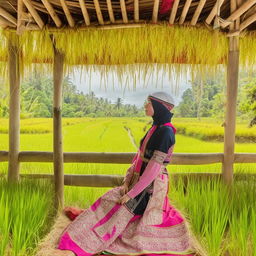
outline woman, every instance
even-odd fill
[[[103,252],[115,254],[138,255],[194,255],[190,237],[187,226],[184,219],[176,209],[170,205],[167,197],[168,191],[168,174],[165,166],[169,163],[175,142],[175,134],[176,130],[170,122],[173,114],[169,112],[174,106],[174,102],[172,97],[166,93],[162,92],[159,92],[149,95],[145,108],[146,115],[153,117],[153,125],[141,141],[140,148],[125,176],[123,186],[112,189],[101,197],[88,209],[73,214],[74,221],[68,226],[62,235],[58,248],[62,250],[71,250],[78,256],[88,256]]]

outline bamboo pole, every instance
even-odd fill
[[[217,0],[209,15],[208,16],[205,21],[207,23],[205,24],[210,24],[216,15],[218,10],[217,11],[218,6],[220,8],[222,5],[224,1],[225,0],[219,0],[219,2],[218,4],[218,0]]]
[[[50,0],[42,0],[42,2],[47,10],[49,14],[58,28],[61,27],[62,23],[55,11],[52,5],[49,1]]]
[[[4,17],[5,19],[9,21],[15,25],[17,25],[17,19],[11,15],[11,14],[1,7],[0,8],[0,16]]]
[[[126,8],[125,0],[120,0],[120,4],[121,10],[123,21],[124,23],[128,23],[128,20]]]
[[[186,2],[183,8],[182,13],[179,20],[179,25],[183,24],[185,20],[187,14],[192,1],[193,0],[186,0]]]
[[[158,18],[159,4],[160,1],[158,0],[154,0],[154,3],[152,17],[152,23],[157,23]]]
[[[228,184],[232,184],[233,180],[233,166],[235,158],[234,150],[235,142],[235,135],[236,113],[237,97],[238,85],[239,63],[239,37],[229,37],[229,48],[227,70],[227,94],[226,115],[225,119],[224,140],[224,156],[223,167],[222,172],[224,181]],[[234,12],[236,5],[236,0],[231,0],[231,12]],[[234,28],[235,24],[231,24],[230,27],[231,32]]]
[[[98,0],[93,0],[96,12],[96,13],[98,20],[98,21],[100,25],[104,25],[104,22],[101,10],[100,5]]]
[[[139,22],[139,0],[134,0],[134,20],[136,23]]]
[[[227,18],[226,19],[228,22],[221,24],[222,29],[223,28],[227,27],[230,23],[231,22],[235,21],[238,18],[250,8],[256,3],[256,0],[249,0],[247,1],[246,1],[237,9]]]
[[[4,28],[9,27],[15,27],[15,25],[9,21],[5,19],[0,16],[0,26]]]
[[[79,0],[79,2],[83,15],[85,22],[85,23],[88,27],[90,24],[90,18],[85,4],[84,0]]]
[[[192,26],[196,25],[197,22],[199,17],[206,2],[206,0],[200,0],[200,1],[192,18],[191,23]]]
[[[73,17],[71,15],[66,2],[64,1],[66,0],[60,0],[60,2],[66,17],[69,25],[70,27],[74,27],[75,25],[75,23]]]
[[[174,24],[176,15],[178,8],[180,0],[175,0],[172,8],[170,17],[169,22],[169,24]]]
[[[244,30],[246,28],[251,24],[256,21],[256,13],[252,15],[241,23],[240,26],[240,32]]]
[[[41,30],[44,26],[44,23],[37,11],[33,6],[32,2],[30,1],[32,0],[23,0],[24,3],[32,16],[40,28]]]
[[[25,23],[23,19],[24,9],[24,4],[23,0],[18,0],[17,9],[17,34],[20,35],[23,31],[25,27]]]
[[[20,165],[18,159],[20,143],[20,70],[19,55],[19,51],[18,47],[13,44],[9,38],[8,44],[9,56],[8,60],[9,68],[10,95],[9,106],[9,140],[8,175],[8,182],[17,182],[19,179],[19,167]]]
[[[53,128],[54,132],[53,136],[54,142],[53,140],[54,148],[53,155],[54,167],[55,189],[55,205],[56,209],[58,208],[62,208],[64,204],[64,178],[63,163],[63,159],[62,132],[62,119],[61,115],[62,101],[62,90],[63,72],[64,58],[64,54],[59,51],[55,46],[53,41],[54,51],[54,58],[53,71],[54,87],[53,110],[54,117],[53,124]]]
[[[112,6],[112,1],[111,0],[107,0],[107,5],[110,21],[113,23],[115,23],[115,19]]]

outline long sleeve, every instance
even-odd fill
[[[144,171],[139,180],[135,185],[127,194],[130,198],[134,198],[135,197],[144,190],[147,186],[151,184],[161,171],[161,167],[165,158],[167,155],[166,153],[159,151],[155,150],[153,155],[149,162],[148,163]]]

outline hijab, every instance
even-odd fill
[[[149,100],[151,100],[154,111],[154,115],[152,116],[153,120],[153,125],[161,125],[170,122],[173,115],[164,105],[157,101],[152,99]]]

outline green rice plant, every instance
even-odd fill
[[[6,231],[3,237],[1,246],[3,251],[6,246],[10,252],[10,255],[18,256],[29,255],[33,255],[36,246],[39,240],[45,233],[49,227],[46,222],[51,223],[49,217],[52,210],[52,198],[53,192],[50,183],[46,183],[41,181],[34,181],[24,180],[17,184],[9,184],[2,180],[1,180],[0,184],[1,190],[0,188],[1,193],[0,197],[1,209],[4,209],[4,220],[1,224],[1,227],[5,227]],[[3,220],[1,214],[0,219]]]
[[[251,235],[250,240],[251,250],[250,252],[252,256],[256,256],[256,242],[255,244],[256,238],[256,208],[254,204],[254,208],[252,208],[251,224],[250,227]]]

